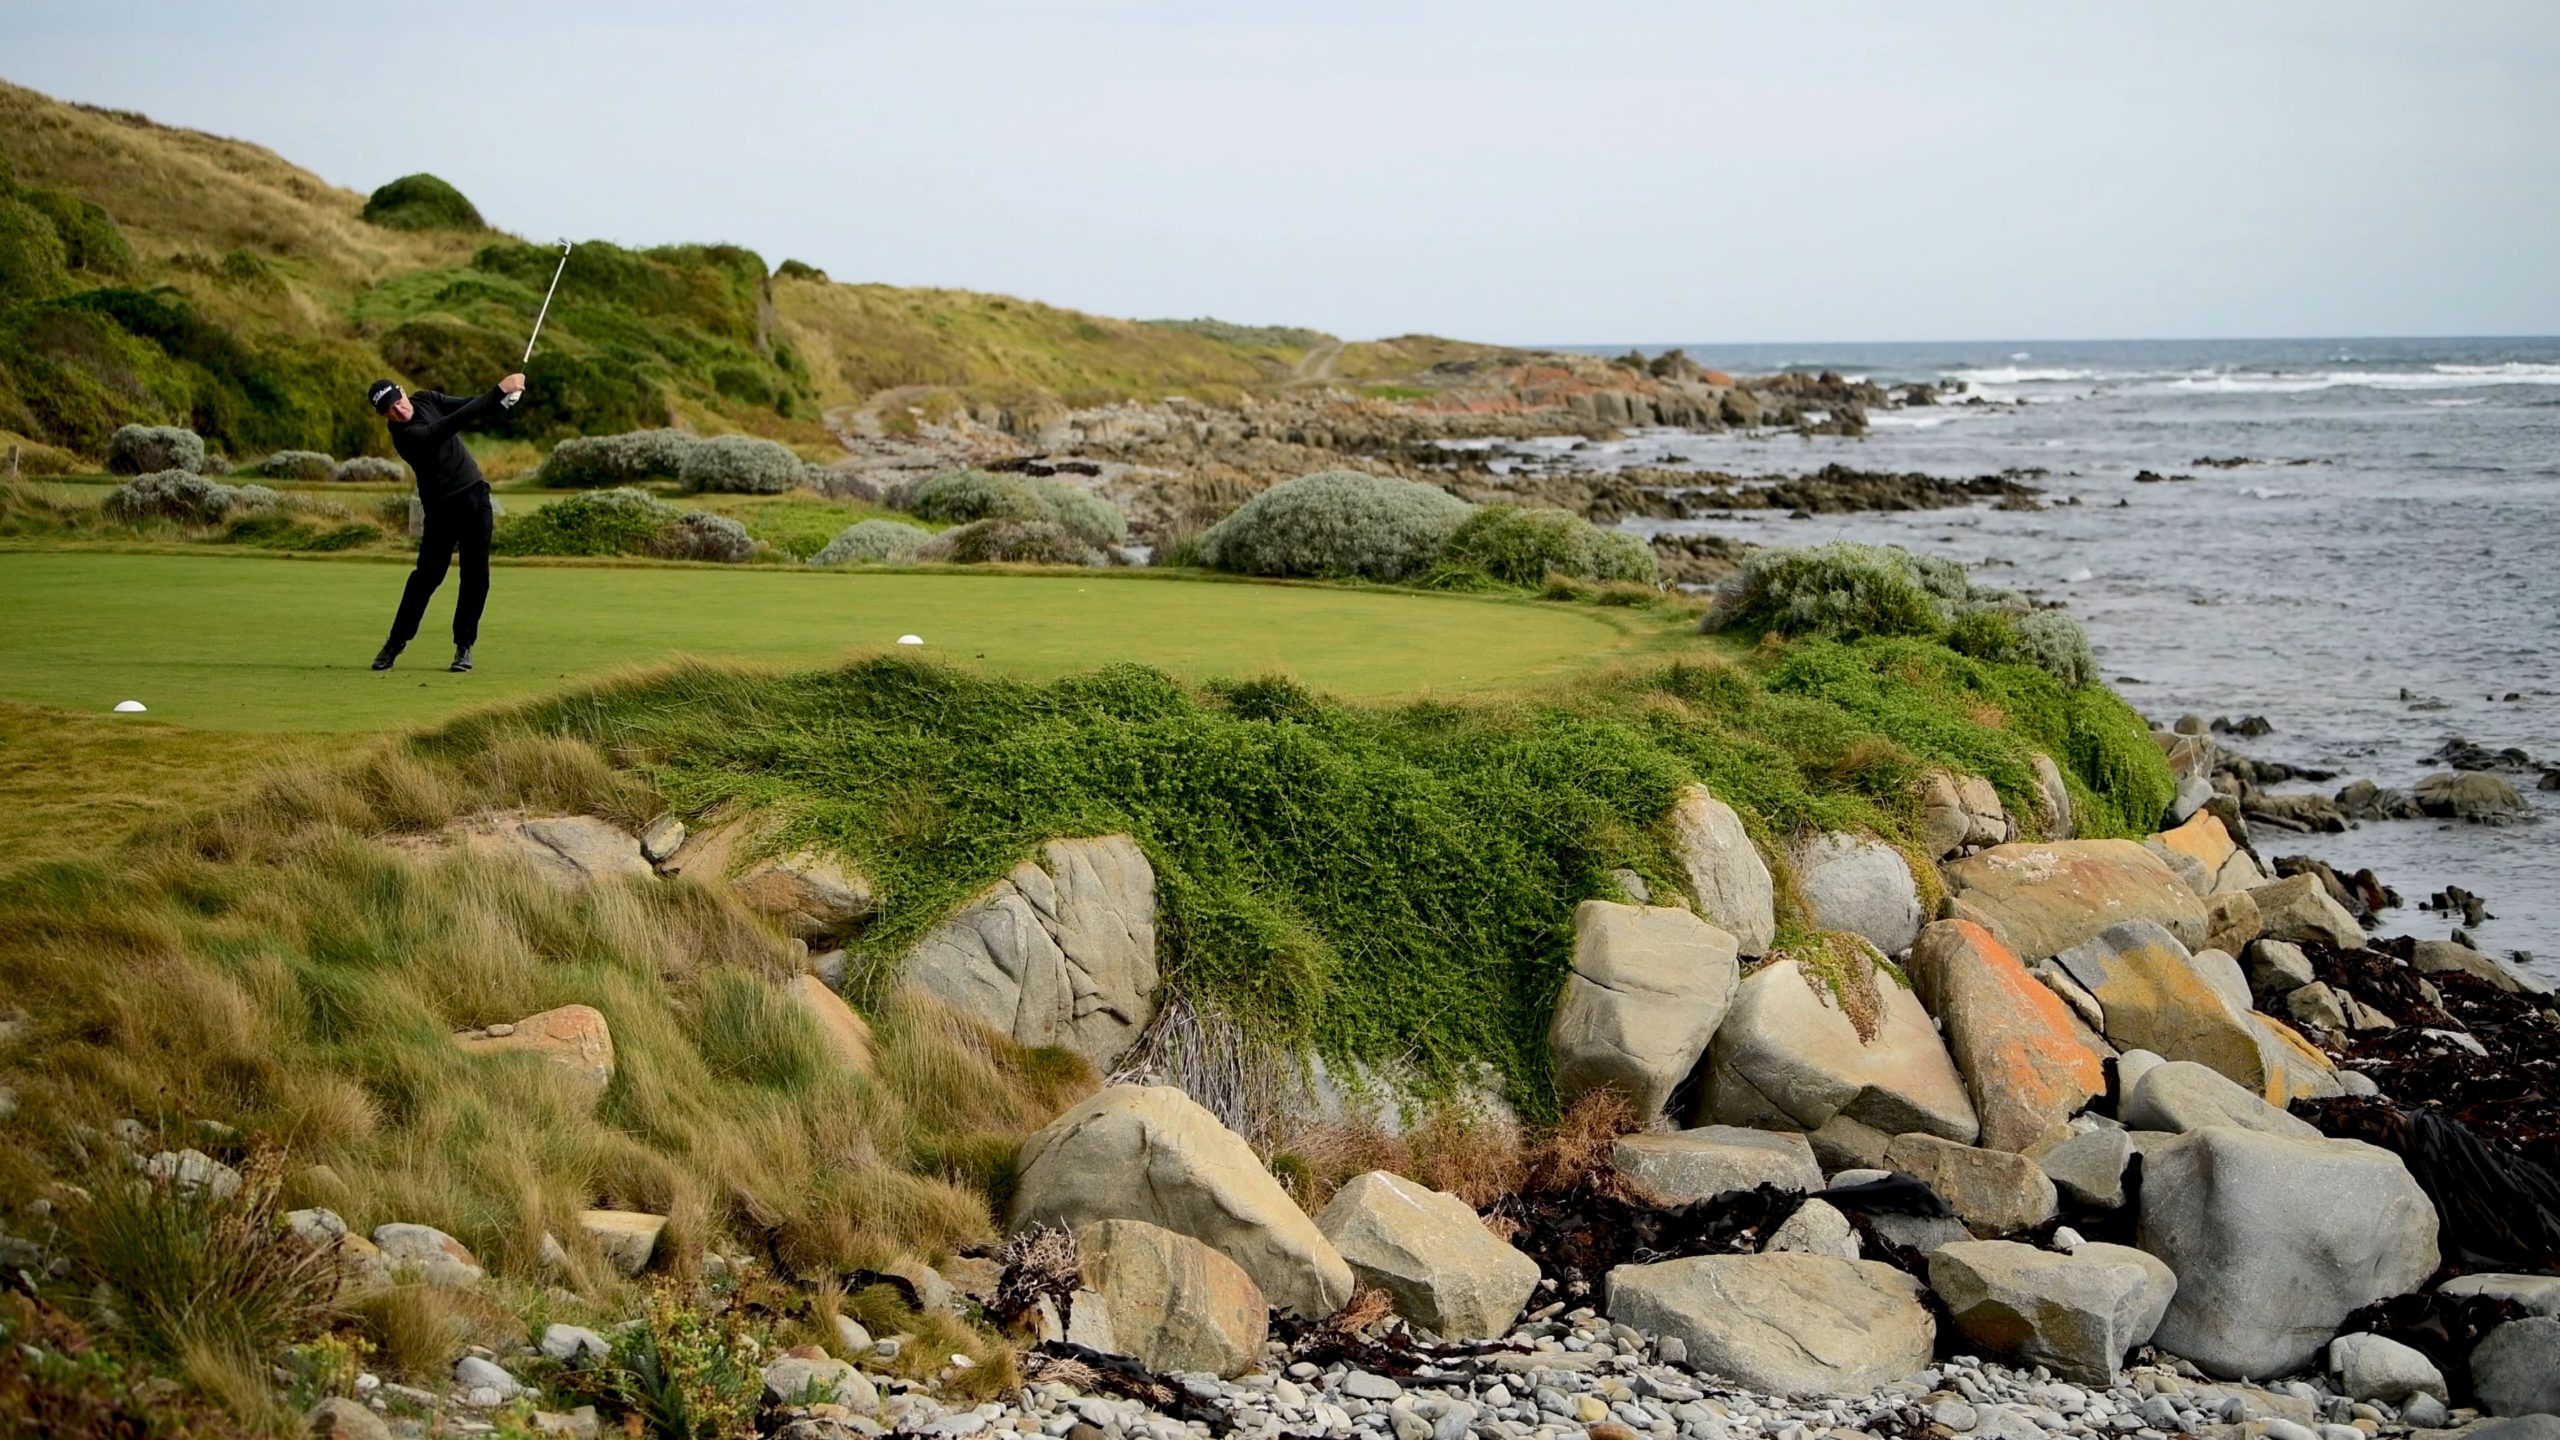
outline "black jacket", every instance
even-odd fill
[[[412,420],[390,423],[390,435],[396,451],[412,470],[421,500],[433,501],[457,496],[486,483],[461,437],[461,431],[495,413],[500,408],[501,392],[495,389],[468,399],[431,391],[411,392]]]

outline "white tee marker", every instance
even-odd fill
[[[920,646],[925,644],[920,636],[912,634],[899,636],[896,643],[900,645],[913,646]]]
[[[145,713],[147,708],[143,703],[137,700],[127,699],[116,704],[112,709],[117,713]]]

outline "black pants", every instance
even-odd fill
[[[428,602],[442,582],[455,550],[460,551],[460,589],[453,622],[453,637],[457,648],[474,645],[489,586],[489,556],[493,525],[492,497],[484,484],[460,494],[424,502],[424,522],[415,567],[408,578],[388,642],[393,647],[405,646],[417,634]]]

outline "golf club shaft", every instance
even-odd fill
[[[565,269],[565,265],[571,249],[570,243],[563,240],[561,257],[537,315],[536,323],[531,332],[521,363],[528,365],[548,309]],[[503,408],[512,408],[521,396],[521,391],[505,396],[501,403]]]

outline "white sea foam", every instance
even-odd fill
[[[2081,368],[2024,368],[2016,366],[1955,369],[1946,373],[1948,377],[1973,385],[2013,385],[2029,383],[2059,383],[2083,381],[2100,378],[2102,372]]]
[[[1869,412],[1868,421],[1869,427],[1881,429],[1930,429],[1944,425],[1961,416],[1959,412],[1924,414]]]
[[[2384,371],[2258,372],[2197,372],[2164,381],[2159,388],[2182,390],[2270,394],[2303,393],[2357,387],[2387,391],[2449,390],[2499,386],[2531,386],[2560,387],[2560,364],[2512,362],[2498,365],[2433,365],[2424,370]]]

